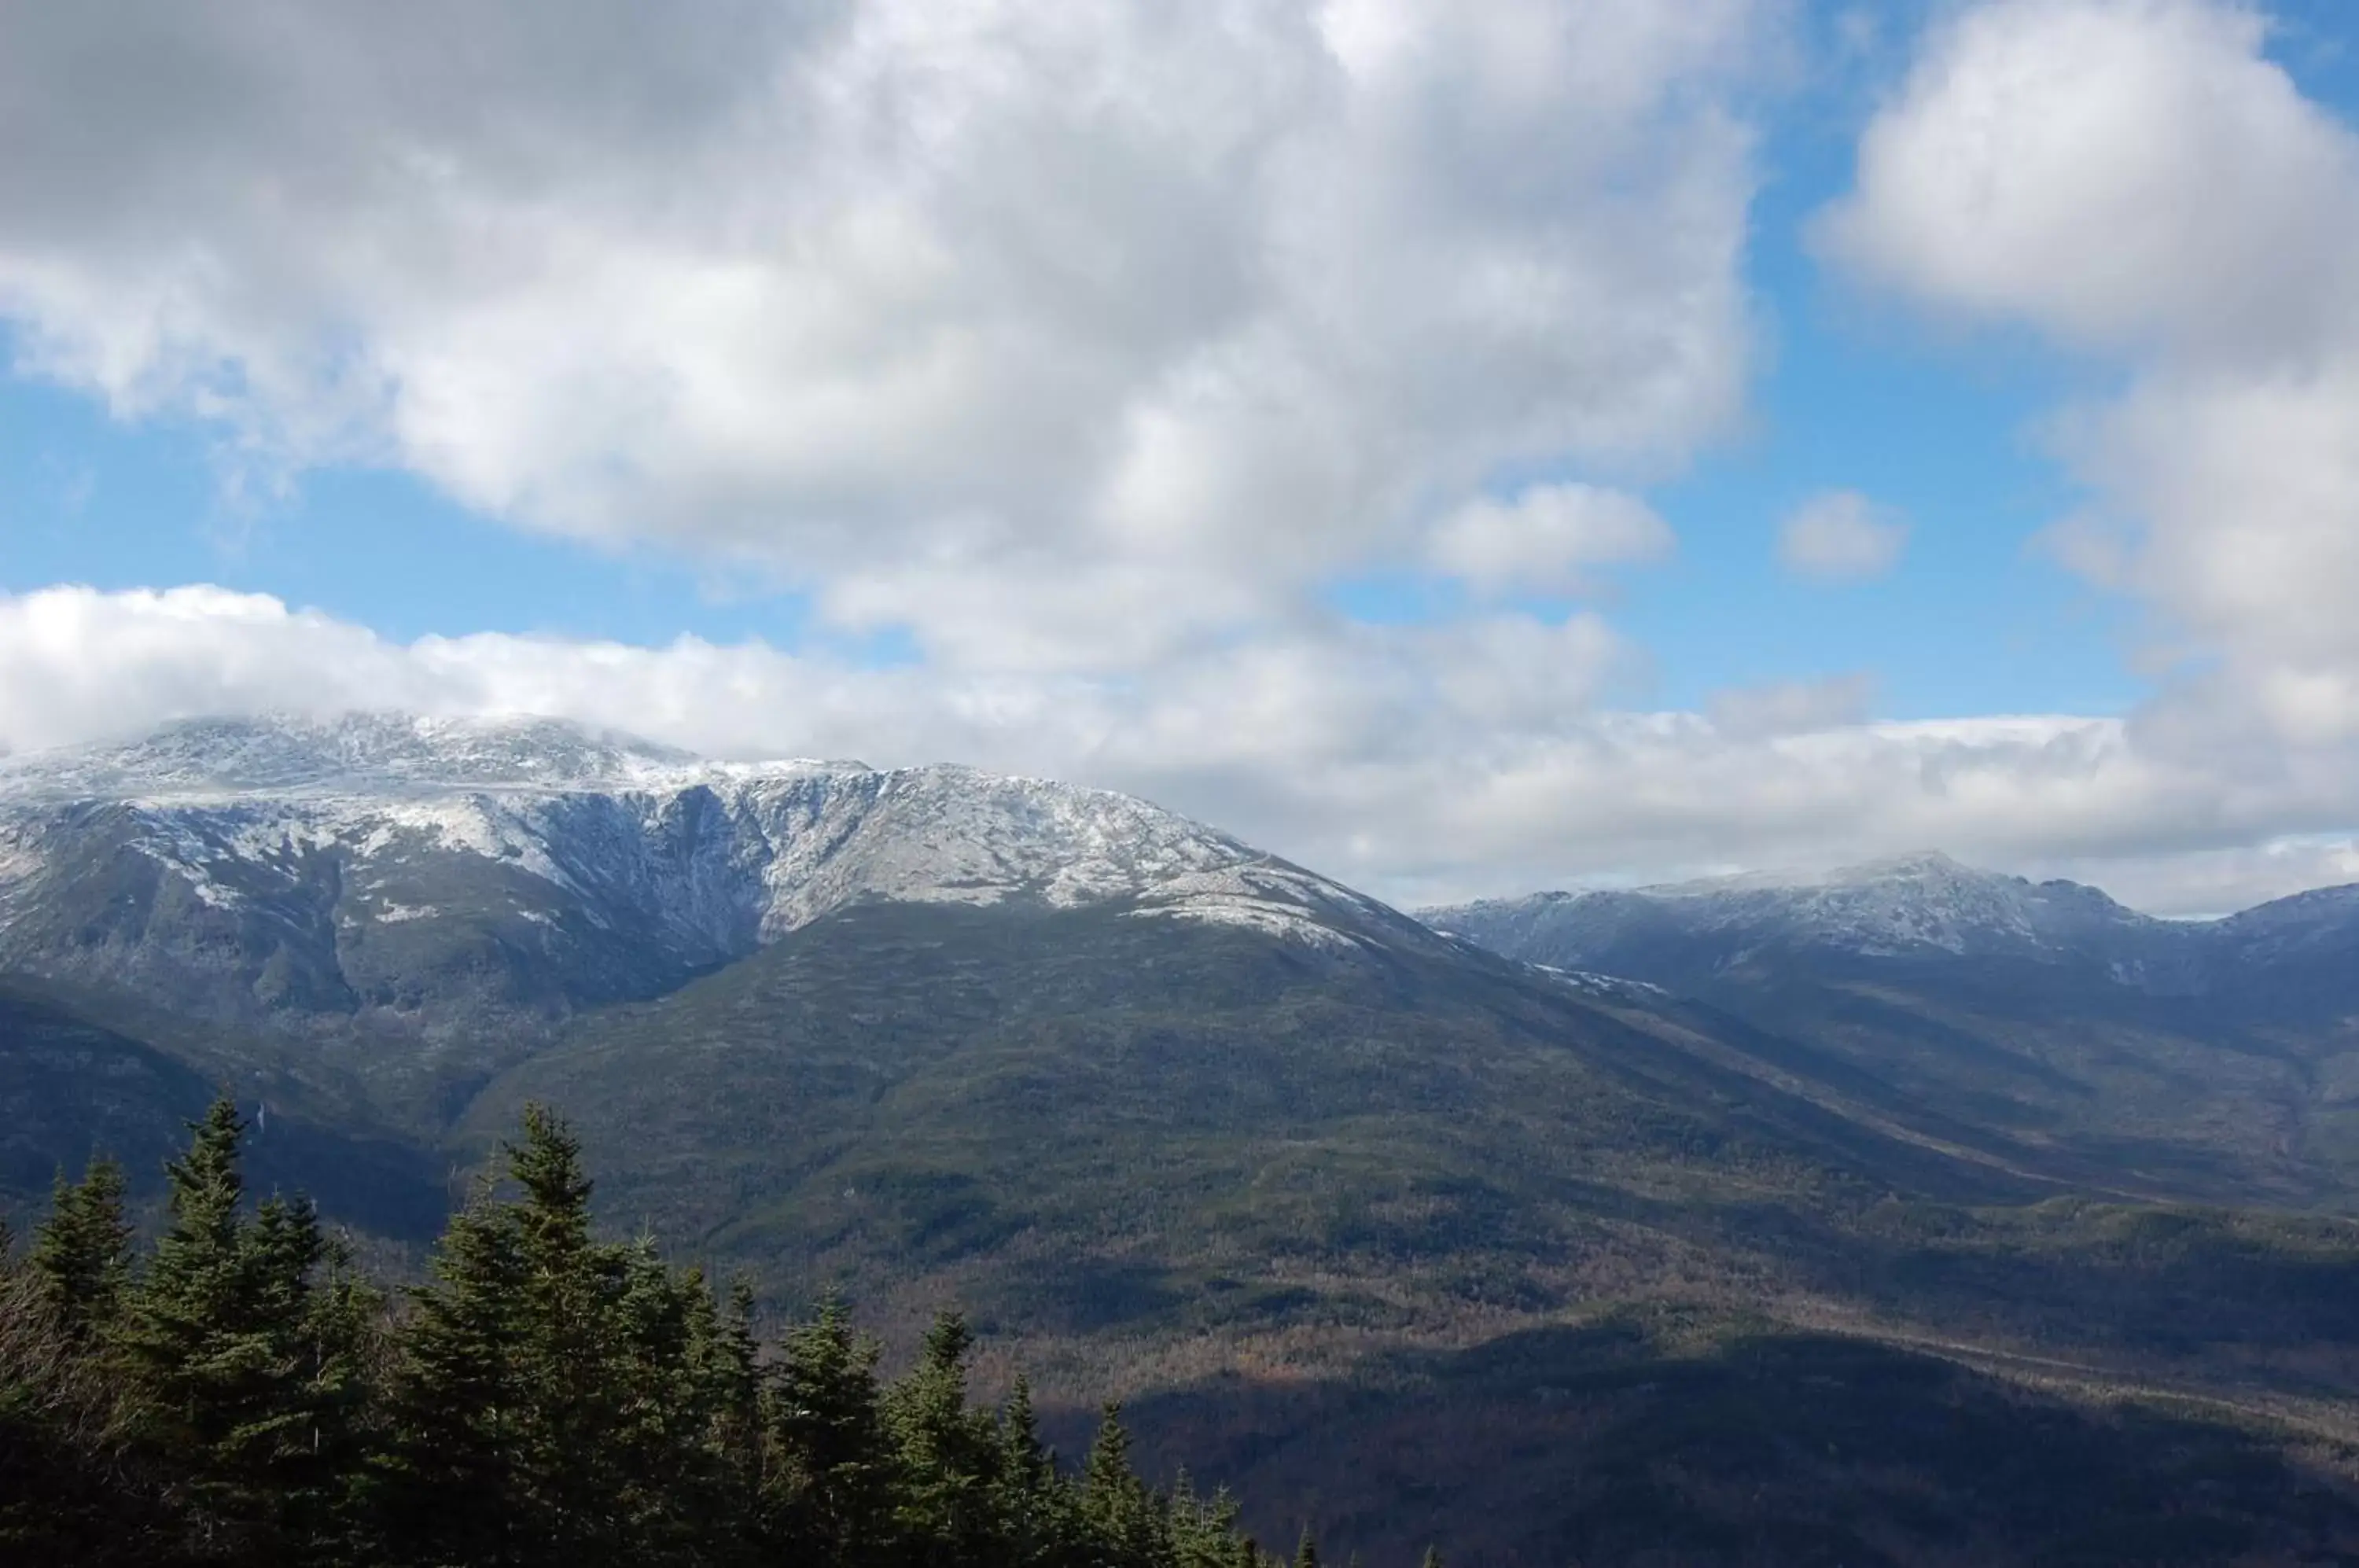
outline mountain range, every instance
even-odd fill
[[[1421,911],[1428,923],[1541,962],[1576,963],[1706,985],[1785,961],[1811,959],[1867,964],[2012,963],[2041,965],[2081,982],[2155,996],[2219,998],[2287,1018],[2332,1018],[2359,1007],[2359,975],[2346,962],[2359,940],[2359,886],[2315,889],[2214,920],[2161,920],[2125,908],[2096,888],[2061,879],[2043,882],[1973,870],[1936,851],[1810,876],[1742,876],[1621,891],[1549,893]]]
[[[1736,877],[1625,891],[1555,893],[1422,911],[1428,922],[1503,954],[1540,964],[1601,970],[1659,985],[1817,1051],[1881,1101],[1973,1121],[1993,1157],[2065,1172],[2081,1184],[2153,1196],[2349,1207],[2359,1193],[2359,887],[2317,889],[2212,920],[2162,920],[2127,909],[2092,887],[1981,873],[1934,853],[1795,879]]]
[[[2201,925],[2144,918],[2087,887],[1989,876],[1931,855],[1799,882],[1755,879],[1472,905],[1417,918],[1142,800],[1049,781],[833,761],[726,764],[556,723],[363,716],[188,723],[123,746],[0,761],[0,1207],[28,1210],[57,1170],[108,1147],[150,1179],[185,1116],[225,1083],[254,1116],[262,1181],[308,1188],[400,1270],[527,1101],[554,1104],[582,1130],[609,1219],[756,1279],[778,1311],[840,1290],[898,1345],[953,1300],[1078,1421],[1099,1398],[1129,1399],[1146,1452],[1216,1481],[1251,1469],[1271,1537],[1314,1518],[1335,1550],[1436,1539],[1462,1561],[1921,1562],[2045,1554],[2068,1519],[2099,1561],[2123,1561],[2166,1505],[2246,1553],[2359,1544],[2359,1236],[2338,1216],[2358,1198],[2359,893],[2331,889]]]

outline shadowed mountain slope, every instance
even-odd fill
[[[0,977],[0,1210],[25,1210],[61,1173],[77,1178],[90,1159],[103,1152],[123,1161],[136,1200],[160,1192],[162,1162],[185,1149],[188,1126],[223,1088],[236,1094],[257,1114],[251,1147],[251,1174],[258,1191],[305,1191],[340,1219],[386,1237],[415,1241],[432,1236],[448,1210],[444,1160],[415,1141],[319,1107],[268,1109],[274,1097],[252,1081],[262,1069],[233,1067],[205,1051],[160,1047],[91,1015],[46,985]]]

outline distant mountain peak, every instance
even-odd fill
[[[1643,896],[1688,898],[1742,893],[1867,887],[1891,884],[1932,885],[1990,885],[2020,884],[2023,879],[1969,866],[1939,849],[1925,849],[1878,859],[1822,869],[1773,868],[1641,887],[1631,891]]]
[[[2000,876],[1964,865],[1940,849],[1924,849],[1840,868],[1828,875],[1832,881],[1846,883],[1884,880],[1939,878],[1995,878]]]
[[[1926,850],[1821,871],[1766,871],[1616,891],[1497,901],[1427,913],[1440,926],[1525,957],[1535,952],[1581,966],[1611,968],[1605,958],[1636,940],[1688,942],[1721,953],[1813,947],[1869,956],[1951,953],[2054,957],[2094,944],[2102,948],[2161,923],[2116,903],[2098,889],[2062,880],[2036,885],[2022,877],[1970,867],[1940,850]],[[1510,940],[1495,934],[1504,931],[1526,933]],[[1542,927],[1559,933],[1542,940]]]

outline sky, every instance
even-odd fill
[[[950,760],[1132,790],[1402,903],[1858,861],[1935,847],[1994,869],[2090,881],[2157,913],[2206,914],[2359,876],[2359,21],[2340,0],[1979,0],[1865,5],[1789,0],[734,0],[363,4],[355,0],[0,0],[0,746],[22,750],[123,739],[178,717],[244,713],[553,713],[725,756]]]

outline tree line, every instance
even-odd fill
[[[971,1404],[965,1371],[972,1335],[957,1314],[939,1318],[906,1374],[880,1377],[879,1348],[831,1303],[769,1346],[756,1337],[753,1293],[594,1234],[580,1144],[557,1116],[534,1106],[488,1180],[448,1223],[423,1284],[394,1293],[370,1283],[305,1199],[248,1200],[239,1166],[244,1124],[225,1099],[194,1125],[188,1151],[168,1164],[168,1215],[153,1243],[137,1246],[120,1165],[100,1158],[77,1182],[60,1177],[51,1210],[19,1255],[0,1228],[0,1559],[13,1563],[483,1565],[486,1568],[810,1564],[850,1568],[1272,1568],[1225,1496],[1150,1486],[1135,1472],[1118,1412],[1110,1406],[1082,1464],[1069,1472],[1043,1444],[1024,1385],[996,1411]]]

